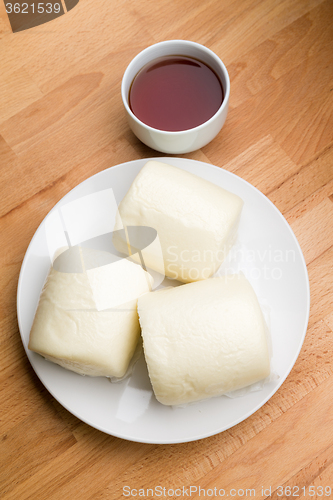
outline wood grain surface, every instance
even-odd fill
[[[191,485],[191,499],[198,499],[223,489],[232,498],[264,498],[333,498],[325,494],[325,487],[333,487],[333,105],[333,0],[93,0],[82,0],[68,13],[46,24],[13,34],[3,4],[0,0],[0,298],[0,499],[7,500],[101,500],[151,497],[143,492],[158,485],[166,488],[164,498],[188,498]],[[168,445],[140,444],[109,436],[83,423],[62,407],[46,390],[33,371],[21,343],[16,314],[16,292],[21,263],[31,238],[46,214],[71,188],[97,172],[123,162],[162,155],[140,143],[128,128],[120,96],[121,78],[128,63],[142,49],[156,42],[176,38],[193,40],[205,45],[217,53],[226,64],[231,78],[230,110],[224,128],[209,145],[184,157],[205,161],[234,172],[261,190],[280,210],[294,230],[305,256],[311,287],[311,307],[308,331],[299,358],[287,379],[274,396],[251,417],[223,433],[191,443]],[[124,488],[127,484],[133,490],[129,498]]]

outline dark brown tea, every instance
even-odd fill
[[[129,105],[136,117],[146,124],[154,128],[167,131],[178,131],[191,129],[207,121],[217,112],[221,105],[224,97],[222,84],[214,71],[203,62],[190,57],[177,55],[158,58],[142,68],[133,81],[129,93]]]

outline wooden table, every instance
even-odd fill
[[[162,498],[205,498],[223,488],[231,498],[247,498],[255,493],[256,498],[327,498],[324,487],[333,487],[333,222],[333,4],[330,0],[129,0],[81,0],[76,7],[49,23],[12,34],[2,0],[0,4],[0,202],[1,266],[0,289],[1,304],[0,425],[0,497],[4,500],[88,500],[133,498],[160,484]],[[222,58],[230,73],[232,92],[227,122],[217,138],[201,150],[183,156],[213,164],[236,173],[261,190],[282,212],[298,238],[308,267],[311,289],[311,309],[308,330],[299,358],[287,379],[274,396],[251,417],[227,431],[205,439],[183,444],[159,445],[135,443],[107,435],[85,424],[64,409],[47,391],[33,372],[22,345],[16,319],[16,293],[20,267],[29,242],[38,226],[50,209],[75,185],[94,174],[114,165],[136,159],[163,155],[141,144],[128,128],[120,96],[121,78],[128,63],[140,50],[153,43],[172,38],[189,39],[206,45]]]

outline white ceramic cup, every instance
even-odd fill
[[[171,154],[179,154],[186,153],[197,150],[204,146],[214,139],[221,129],[227,117],[230,89],[230,80],[226,67],[218,56],[208,48],[204,46],[194,42],[183,40],[171,40],[158,43],[148,47],[138,54],[129,64],[123,76],[121,90],[122,99],[127,115],[130,127],[136,136],[146,145],[160,152]],[[218,76],[222,84],[224,92],[224,99],[218,111],[208,120],[204,123],[194,128],[180,131],[165,131],[154,128],[147,125],[135,116],[131,110],[129,104],[129,93],[132,82],[134,78],[143,66],[157,58],[168,55],[181,55],[195,58],[207,64]]]

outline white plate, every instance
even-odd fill
[[[134,441],[150,443],[172,443],[196,440],[224,431],[249,417],[271,398],[287,377],[297,358],[305,337],[309,314],[310,297],[308,275],[301,249],[291,228],[276,207],[260,192],[246,181],[225,170],[202,162],[178,158],[155,158],[198,175],[239,195],[245,201],[239,231],[239,239],[224,268],[243,271],[255,289],[260,300],[269,307],[272,344],[272,367],[279,378],[264,385],[262,389],[233,399],[224,396],[193,404],[183,408],[171,408],[159,404],[154,397],[143,358],[136,364],[132,376],[122,382],[114,384],[105,378],[82,377],[45,360],[27,349],[30,330],[41,289],[50,267],[50,259],[46,239],[45,221],[60,207],[82,197],[112,187],[117,203],[121,201],[135,177],[147,160],[143,159],[122,164],[103,171],[84,181],[66,195],[51,211],[38,228],[28,248],[21,269],[18,287],[17,304],[18,321],[23,344],[29,359],[36,373],[49,392],[70,412],[86,423],[108,434]]]

